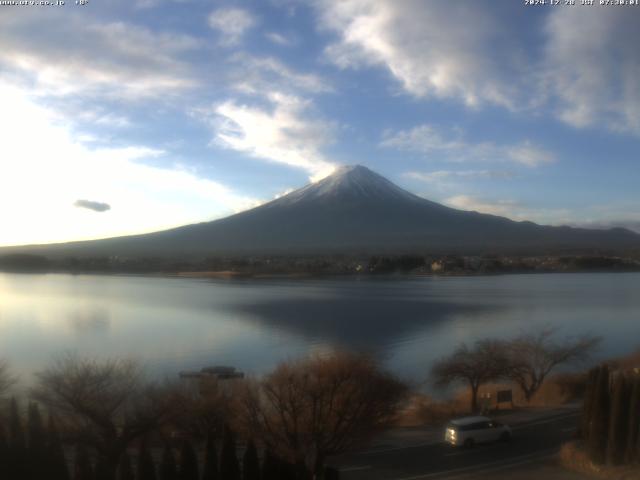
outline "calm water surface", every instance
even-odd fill
[[[640,347],[640,274],[550,274],[479,277],[328,279],[300,280],[208,280],[146,277],[51,274],[0,274],[0,358],[6,358],[24,378],[46,365],[57,353],[72,351],[101,357],[132,356],[141,359],[154,374],[174,374],[179,370],[215,364],[231,364],[251,373],[265,372],[282,360],[337,347],[366,350],[382,358],[390,368],[409,380],[423,380],[433,360],[447,353],[460,342],[487,336],[501,337],[549,325],[557,327],[563,336],[589,332],[605,337],[598,356],[604,357],[626,353]]]

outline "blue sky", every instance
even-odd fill
[[[623,225],[640,231],[638,147],[640,140],[640,6],[528,6],[514,1],[310,0],[213,1],[209,0],[90,0],[82,7],[68,0],[64,6],[0,6],[0,201],[3,225],[0,245],[88,239],[150,231],[217,218],[254,206],[329,174],[338,164],[365,164],[410,191],[447,205],[549,224],[604,226]]]

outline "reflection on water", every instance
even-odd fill
[[[627,274],[571,274],[441,278],[352,279],[217,281],[126,276],[0,274],[0,357],[6,357],[23,377],[43,367],[57,353],[71,351],[94,356],[133,356],[144,360],[151,371],[161,375],[212,364],[232,364],[252,374],[267,371],[281,360],[336,347],[372,351],[397,372],[416,381],[424,378],[433,360],[449,352],[459,342],[490,336],[509,336],[523,330],[553,325],[566,335],[588,332],[605,336],[600,357],[615,355],[640,347],[640,274]]]
[[[365,298],[339,297],[323,299],[303,299],[299,298],[268,300],[262,302],[242,304],[235,306],[236,311],[251,313],[256,322],[263,328],[274,329],[293,333],[312,341],[322,341],[345,348],[350,348],[378,352],[401,339],[409,339],[422,329],[433,330],[439,324],[460,315],[478,316],[482,314],[486,315],[500,308],[483,305],[467,305],[441,301],[429,301],[410,297],[394,296],[387,298],[373,295]]]
[[[69,313],[68,321],[73,330],[79,335],[93,335],[104,334],[109,331],[110,323],[109,311],[103,307],[97,307],[86,310],[80,310]]]

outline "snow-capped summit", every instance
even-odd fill
[[[338,167],[332,174],[317,182],[306,186],[280,198],[272,204],[277,205],[283,205],[304,202],[323,200],[366,201],[390,201],[399,200],[420,201],[420,198],[400,188],[382,176],[361,165],[348,165]]]

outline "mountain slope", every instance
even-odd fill
[[[624,229],[598,230],[543,226],[527,222],[517,222],[501,217],[453,209],[411,194],[363,166],[350,166],[338,169],[333,175],[256,208],[215,221],[191,225],[149,234],[85,242],[12,248],[11,251],[25,251],[50,255],[72,255],[167,256],[176,257],[224,254],[265,254],[380,253],[432,252],[437,253],[536,253],[545,252],[614,251],[640,247],[640,235]]]

